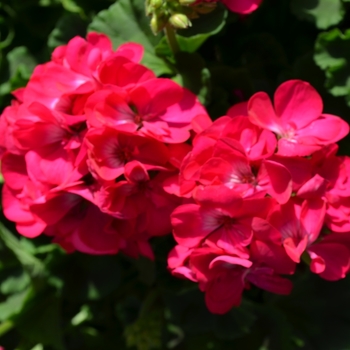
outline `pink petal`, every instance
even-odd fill
[[[326,207],[326,203],[320,198],[312,198],[314,199],[305,200],[302,205],[300,219],[301,223],[308,235],[308,240],[309,244],[313,242],[317,239],[320,232],[323,226],[325,217]]]
[[[130,93],[130,98],[132,102],[135,106],[139,114],[145,118],[150,114],[155,114],[163,112],[169,107],[174,104],[179,102],[182,98],[183,94],[183,89],[177,84],[169,79],[161,78],[153,79],[137,85]]]
[[[305,250],[307,246],[308,240],[308,238],[309,237],[305,236],[297,242],[297,239],[293,239],[291,236],[285,239],[284,238],[283,245],[288,255],[294,262],[298,263],[300,262],[300,258],[302,254]]]
[[[226,115],[231,117],[244,116],[248,116],[248,102],[239,102],[241,103],[237,103],[231,107],[229,109],[226,113]]]
[[[298,190],[297,195],[298,197],[302,198],[306,198],[321,197],[325,195],[325,192],[327,187],[329,183],[329,181],[328,181],[319,175],[317,174],[308,181]]]
[[[217,314],[224,314],[228,312],[231,308],[235,306],[239,306],[241,302],[242,293],[244,288],[243,275],[243,271],[221,273],[217,278],[210,282],[208,284],[206,288],[205,301],[208,308],[210,312]]]
[[[173,233],[174,237],[178,244],[182,245],[186,247],[194,247],[200,244],[201,241],[209,234],[216,229],[220,225],[214,220],[210,221],[211,217],[209,216],[203,218],[202,213],[199,206],[194,204],[185,204],[177,207],[171,215],[171,223],[173,227]]]
[[[264,272],[264,269],[256,269],[255,271],[248,274],[246,279],[250,282],[263,289],[276,294],[284,295],[288,295],[291,293],[293,286],[291,281],[274,274]]]
[[[224,255],[222,255],[212,260],[209,266],[210,269],[216,267],[222,266],[229,267],[229,265],[239,265],[248,268],[252,266],[252,262],[248,260],[232,256]]]
[[[308,83],[300,80],[289,80],[278,87],[274,96],[275,110],[278,117],[281,118],[281,122],[285,125],[289,123],[294,123],[297,129],[303,128],[321,115],[323,108],[323,103],[321,98],[317,91]]]
[[[264,92],[258,92],[251,97],[248,102],[248,112],[250,121],[254,124],[262,128],[275,132],[276,134],[280,134],[282,131],[281,127],[280,122],[276,115],[270,99],[268,95]]]
[[[310,267],[311,271],[318,274],[323,278],[327,280],[334,281],[339,279],[344,278],[350,266],[350,253],[348,249],[344,246],[340,244],[334,243],[325,243],[321,242],[321,243],[313,245],[307,249],[312,260]],[[319,263],[320,259],[324,262],[324,268],[322,268],[322,263],[323,262]]]
[[[141,44],[129,42],[130,43],[125,43],[121,45],[117,48],[116,53],[118,56],[122,56],[138,64],[141,60],[144,52],[144,48]]]
[[[264,161],[262,166],[263,168],[262,170],[266,169],[266,175],[269,180],[269,187],[266,191],[281,204],[286,203],[289,199],[292,193],[292,177],[290,173],[285,166],[277,162],[269,160],[270,161]],[[258,179],[258,183],[261,176],[259,172]]]
[[[222,0],[223,3],[228,7],[230,11],[241,14],[248,14],[256,10],[259,6],[262,0]]]
[[[294,274],[296,264],[288,256],[283,248],[280,244],[274,244],[268,241],[264,242],[262,241],[256,240],[251,243],[250,247],[251,255],[251,259],[256,262],[263,263],[272,268],[276,273],[281,274]]]

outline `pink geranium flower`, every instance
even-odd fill
[[[274,95],[274,107],[269,97],[265,92],[259,92],[252,96],[248,104],[248,111],[251,122],[260,127],[274,132],[278,138],[278,150],[277,154],[285,156],[307,156],[327,145],[331,144],[338,141],[349,133],[349,125],[339,117],[327,114],[322,114],[323,106],[322,99],[314,88],[306,82],[298,80],[290,80],[279,86]]]
[[[148,240],[152,237],[166,234],[171,231],[170,216],[172,210],[183,200],[166,190],[169,179],[177,176],[181,162],[190,148],[183,144],[191,135],[192,119],[205,120],[210,119],[195,95],[169,79],[156,77],[152,71],[139,63],[143,54],[143,46],[127,42],[114,51],[108,37],[102,34],[89,33],[86,40],[78,36],[54,50],[51,61],[36,67],[26,87],[15,92],[16,99],[3,113],[0,123],[2,170],[6,183],[3,192],[3,204],[5,216],[15,222],[19,233],[30,238],[45,233],[69,252],[76,250],[90,254],[114,254],[121,250],[134,258],[141,254],[152,259],[153,253]]]

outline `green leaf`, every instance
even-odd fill
[[[10,51],[7,55],[7,59],[9,63],[9,70],[11,81],[18,79],[22,79],[25,81],[29,79],[37,63],[34,57],[29,53],[28,49],[24,46],[19,46]]]
[[[174,73],[173,72],[169,65],[162,59],[156,56],[154,48],[159,41],[160,37],[155,37],[150,29],[149,20],[145,15],[144,2],[143,0],[120,0],[106,10],[104,10],[97,14],[88,28],[88,31],[94,31],[104,33],[109,36],[112,41],[115,48],[126,42],[134,42],[142,44],[144,47],[145,51],[142,63],[146,66],[154,71],[158,75]]]
[[[155,281],[156,276],[155,273],[155,265],[154,261],[151,261],[151,260],[144,257],[140,257],[134,261],[136,267],[138,271],[139,275],[138,277],[141,282],[149,286],[151,286]]]
[[[21,263],[23,267],[24,267],[31,277],[41,277],[45,275],[45,267],[41,261],[23,249],[23,247],[18,239],[0,222],[0,237],[8,248],[10,249]]]
[[[16,327],[21,334],[29,340],[35,343],[39,343],[52,346],[54,349],[61,350],[65,349],[63,342],[63,336],[61,324],[61,311],[62,309],[61,300],[54,295],[47,295],[35,294],[33,298],[29,299],[26,304],[23,311],[14,319]]]
[[[245,301],[243,301],[241,305],[237,308],[233,308],[227,314],[220,316],[215,316],[214,326],[214,330],[215,334],[219,339],[223,339],[230,340],[238,338],[247,334],[251,331],[251,328],[256,320],[256,316],[254,313],[254,305],[251,304]]]
[[[71,319],[71,323],[73,326],[77,326],[92,318],[92,314],[90,309],[88,305],[83,305],[78,313]]]
[[[205,63],[201,56],[197,53],[178,52],[175,56],[175,65],[177,69],[178,73],[173,80],[190,90],[199,97],[202,103],[207,103],[210,97],[209,94],[211,86],[210,85],[210,74],[209,70],[205,67]]]
[[[294,14],[300,19],[307,20],[316,24],[317,28],[322,29],[326,29],[333,25],[337,24],[343,19],[345,12],[341,0],[317,0],[319,1],[311,0],[291,0],[291,9]]]
[[[3,321],[7,320],[11,317],[18,313],[22,310],[23,306],[28,295],[28,289],[24,291],[22,291],[22,292],[10,295],[4,302],[0,303],[0,320]]]
[[[149,312],[136,320],[133,324],[129,325],[125,328],[125,334],[127,346],[130,347],[135,346],[139,350],[161,349],[161,342],[162,320],[162,313],[160,309],[156,309]]]
[[[337,28],[328,32],[322,33],[318,36],[315,46],[315,50],[314,59],[316,63],[321,69],[325,71],[326,78],[325,86],[332,95],[337,96],[345,96],[349,106],[350,104],[350,30],[347,30],[344,34]]]
[[[62,5],[67,11],[72,12],[79,13],[83,13],[83,11],[81,7],[77,5],[75,1],[73,0],[61,0]]]
[[[85,37],[86,33],[87,24],[79,15],[70,13],[61,17],[57,23],[56,26],[50,34],[48,38],[48,46],[52,49],[60,45],[64,45],[71,39],[75,36],[78,35]]]
[[[77,255],[71,259],[73,260],[67,260],[67,269],[65,278],[64,293],[69,299],[74,301],[97,300],[102,298],[113,292],[120,284],[120,269],[118,259],[114,256],[95,256],[92,260],[91,256]]]
[[[215,10],[208,14],[203,15],[198,18],[192,21],[193,26],[185,30],[179,32],[176,36],[180,49],[185,52],[191,53],[196,52],[199,48],[209,37],[218,33],[224,26],[226,21],[227,15],[227,11],[224,7],[218,6]],[[173,56],[165,37],[163,37],[157,46],[156,49],[157,54],[164,56]]]
[[[5,294],[9,294],[16,293],[23,291],[29,284],[30,283],[30,279],[27,273],[21,269],[12,270],[11,268],[11,275],[9,276],[3,281],[2,282],[0,287],[1,293]]]

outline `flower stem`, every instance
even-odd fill
[[[173,29],[169,23],[165,26],[164,30],[169,46],[171,50],[174,55],[180,51],[180,48],[178,42],[176,38],[175,30]]]

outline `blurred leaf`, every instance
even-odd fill
[[[205,63],[200,55],[196,53],[179,52],[175,56],[176,63],[176,67],[178,71],[178,75],[175,79],[179,84],[185,87],[190,90],[197,95],[201,95],[204,103],[207,98],[209,93],[210,83],[210,74],[209,70],[205,68]]]
[[[31,350],[44,350],[44,348],[42,344],[38,344],[34,346]]]
[[[218,33],[224,27],[227,15],[227,10],[222,6],[218,6],[216,9],[208,14],[202,15],[199,18],[192,21],[193,26],[183,31],[179,31],[176,36],[180,49],[185,52],[191,53],[196,52],[199,48],[209,37]],[[164,36],[156,47],[156,54],[167,57],[172,56],[172,53],[165,37]]]
[[[96,300],[101,299],[115,290],[120,284],[120,269],[118,261],[115,256],[93,256],[75,255],[75,263],[67,261],[71,266],[66,272],[64,290],[65,295],[70,299],[75,301]]]
[[[219,339],[223,339],[230,340],[235,339],[250,333],[252,325],[253,325],[257,318],[254,312],[254,305],[251,304],[245,301],[243,301],[240,307],[231,309],[230,311],[224,315],[219,316],[215,316],[214,321],[214,330],[215,334]]]
[[[0,238],[3,240],[5,244],[15,255],[29,274],[33,277],[39,277],[44,276],[45,272],[45,267],[41,261],[23,249],[23,247],[18,239],[0,222]]]
[[[88,305],[83,305],[78,313],[71,319],[71,323],[73,326],[77,326],[88,320],[90,320],[92,317],[91,311]]]
[[[157,75],[167,74],[171,74],[172,70],[164,60],[156,56],[154,48],[159,41],[161,37],[155,37],[150,29],[149,20],[145,15],[144,2],[143,0],[119,0],[118,2],[111,6],[106,10],[102,11],[95,16],[92,22],[88,27],[88,31],[94,31],[107,34],[112,41],[115,48],[126,42],[135,42],[144,45],[145,51],[142,62],[143,64],[154,71]]]
[[[0,30],[2,35],[0,37],[0,50],[10,46],[15,36],[15,31],[12,22],[9,20],[8,16],[4,16],[0,15]],[[5,5],[3,8],[7,14],[5,14],[11,16],[11,12],[12,12],[9,7]],[[5,35],[3,34],[5,31]]]
[[[24,291],[22,291],[22,292],[10,295],[4,302],[0,303],[0,320],[3,321],[7,320],[14,315],[15,315],[21,311],[24,305],[29,290],[28,289]]]
[[[190,37],[194,37],[197,35],[208,35],[210,36],[218,33],[224,26],[227,18],[228,12],[225,6],[219,3],[216,8],[216,9],[207,14],[201,14],[199,17],[192,20],[192,26],[184,30],[180,30],[179,35],[190,38]]]
[[[139,314],[142,305],[141,300],[134,295],[127,295],[127,296],[116,303],[115,310],[116,315],[120,322],[124,325],[130,324],[134,322],[137,318]]]
[[[161,349],[161,341],[162,319],[162,314],[161,310],[157,309],[148,312],[147,314],[144,314],[139,318],[132,324],[127,326],[124,333],[125,334],[127,346],[130,347],[135,346],[138,350],[142,350]]]
[[[291,0],[291,7],[292,11],[299,19],[307,20],[316,24],[317,28],[322,29],[326,29],[333,25],[337,24],[343,19],[345,12],[341,0]]]
[[[178,293],[168,292],[164,294],[165,304],[169,310],[171,323],[182,326],[181,327],[186,334],[206,333],[213,330],[215,316],[209,312],[205,305],[203,293],[196,288]]]
[[[61,17],[57,23],[55,28],[53,29],[48,38],[48,46],[52,49],[65,44],[76,35],[81,35],[79,36],[85,37],[86,33],[87,24],[79,15],[70,13]]]
[[[314,58],[316,63],[321,69],[325,71],[326,78],[325,86],[332,95],[337,96],[345,96],[350,106],[350,30],[347,30],[344,34],[338,29],[336,28],[328,32],[322,33],[318,36],[315,46],[315,51]]]
[[[61,0],[62,5],[67,11],[79,13],[83,13],[83,9],[79,6],[77,4],[74,0]]]
[[[37,63],[35,59],[29,52],[27,48],[23,46],[20,46],[15,48],[7,54],[7,59],[9,63],[9,70],[11,79],[20,78],[27,80],[30,78],[31,74]]]
[[[151,260],[142,256],[137,259],[134,262],[138,271],[139,275],[139,280],[143,283],[149,286],[153,285],[155,281],[156,276],[155,273],[155,265],[154,261]]]
[[[12,275],[8,276],[5,280],[3,280],[0,287],[1,293],[5,294],[9,294],[16,293],[23,291],[29,284],[30,283],[30,279],[27,273],[21,269],[16,269],[15,272],[12,268],[10,271]]]
[[[22,312],[14,319],[17,330],[28,339],[34,342],[52,346],[54,349],[61,350],[65,349],[63,342],[63,337],[61,321],[61,300],[54,295],[47,295],[35,294],[32,298],[28,300]]]

